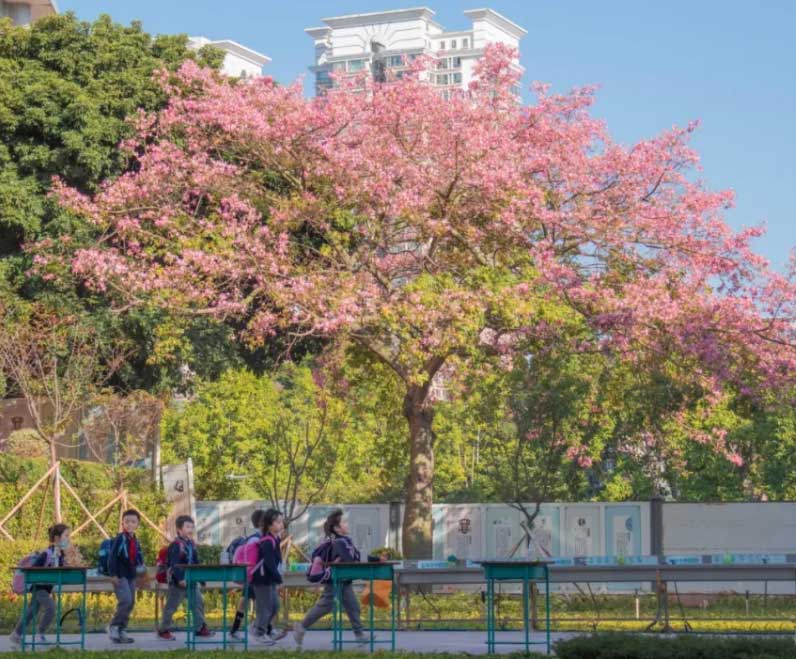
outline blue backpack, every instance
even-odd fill
[[[311,563],[306,575],[307,580],[311,583],[324,583],[328,582],[331,576],[331,571],[328,565],[332,560],[333,542],[331,539],[326,539],[312,552],[311,559]]]
[[[109,557],[113,541],[113,539],[104,539],[100,545],[97,570],[100,575],[109,576]]]

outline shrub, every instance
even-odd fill
[[[562,659],[791,659],[796,655],[796,650],[792,638],[736,637],[732,638],[697,636],[682,636],[674,638],[619,634],[601,634],[603,635],[584,636],[557,642],[555,646],[556,655]]]

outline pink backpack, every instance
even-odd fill
[[[265,541],[271,542],[275,548],[276,542],[272,535],[267,535],[256,542],[250,542],[236,550],[235,563],[247,564],[247,578],[249,583],[251,583],[253,575],[261,566],[262,562],[259,557],[260,544]],[[241,552],[241,560],[238,560],[238,553]]]
[[[15,594],[20,595],[24,594],[25,590],[25,577],[23,571],[19,569],[14,572],[12,583],[12,589]],[[23,568],[32,567],[40,557],[42,552],[32,552],[21,559],[17,566],[19,568]]]

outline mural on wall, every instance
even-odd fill
[[[606,530],[606,554],[611,556],[624,557],[641,555],[642,551],[641,520],[641,505],[610,505],[605,508]]]
[[[432,514],[434,523],[433,530],[434,558],[438,560],[444,560],[451,556],[461,559],[475,559],[483,557],[482,536],[482,506],[469,504],[454,505],[450,504],[433,505]]]
[[[560,555],[560,541],[559,537],[560,515],[560,510],[557,506],[543,505],[539,513],[532,523],[530,544],[527,549],[527,558],[535,560],[551,558]]]
[[[220,502],[198,502],[195,504],[196,514],[196,539],[199,544],[216,545],[221,545],[222,541],[221,528],[221,510]]]
[[[599,507],[573,505],[565,507],[565,555],[582,557],[602,555],[600,536],[601,527],[600,522],[601,511]]]

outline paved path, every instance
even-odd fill
[[[427,631],[423,632],[396,632],[396,649],[400,650],[425,653],[444,652],[478,654],[486,654],[486,637],[484,632],[460,632]],[[135,643],[123,646],[112,644],[104,633],[87,634],[86,641],[86,650],[118,650],[123,652],[126,648],[154,651],[184,649],[185,633],[176,633],[178,640],[169,642],[158,640],[154,633],[132,633]],[[305,637],[303,646],[304,650],[330,650],[332,637],[330,631],[308,631]],[[499,640],[521,641],[523,637],[521,632],[504,632],[497,635]],[[291,635],[273,647],[292,650],[296,649]],[[0,637],[0,653],[11,649],[7,634]],[[497,652],[504,653],[519,650],[518,646],[497,646]],[[552,633],[552,641],[571,637],[575,634]],[[269,649],[252,640],[249,647],[254,650]],[[79,635],[64,635],[63,639],[67,641],[79,640]],[[377,640],[385,640],[389,638],[388,633],[380,632]],[[544,641],[544,634],[535,634],[532,640]],[[205,645],[203,649],[220,649],[221,646]],[[387,649],[386,645],[376,645],[377,649]],[[545,646],[537,646],[539,652],[543,652]],[[54,640],[54,635],[50,634],[47,640]],[[357,647],[351,644],[352,650]],[[354,637],[346,635],[346,639]]]

